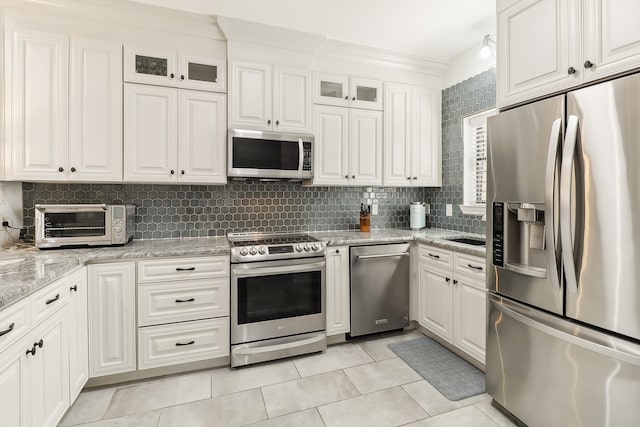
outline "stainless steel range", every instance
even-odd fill
[[[231,248],[231,363],[234,367],[323,350],[326,348],[325,281],[325,259],[326,243],[305,234],[276,233],[272,234],[252,233],[230,233],[228,237]]]

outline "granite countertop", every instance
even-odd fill
[[[111,261],[140,259],[154,257],[198,256],[211,255],[228,255],[230,250],[226,237],[202,237],[200,238],[164,239],[135,240],[124,246],[57,250],[40,250],[31,245],[18,245],[14,248],[0,250],[0,310],[16,302],[21,300],[65,275],[87,264]],[[404,229],[382,229],[369,232],[347,231],[309,232],[309,234],[325,242],[330,246],[357,245],[409,241],[415,241],[477,256],[484,257],[486,253],[485,248],[452,242],[444,239],[455,237],[470,237],[481,238],[485,236],[438,229],[426,229],[415,231]]]

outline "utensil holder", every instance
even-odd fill
[[[360,231],[363,232],[370,232],[371,226],[371,218],[370,214],[365,213],[360,215]]]

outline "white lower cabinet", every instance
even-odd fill
[[[32,341],[31,336],[25,336],[12,346],[0,353],[0,414],[2,414],[2,421],[3,425],[21,427],[29,426],[33,407],[32,400],[30,394],[32,392],[29,382],[29,372],[27,368],[28,363],[25,351],[30,348]]]
[[[328,336],[350,332],[350,287],[349,264],[349,246],[327,248],[326,257],[326,335]]]
[[[485,362],[486,312],[485,259],[419,244],[419,256],[417,280],[419,281],[419,324],[481,362]]]
[[[135,262],[117,263],[93,265],[89,266],[89,288],[88,292],[89,310],[89,365],[90,377],[95,377],[132,371],[136,370],[136,303]]]
[[[74,273],[69,277],[67,289],[70,295],[68,312],[69,340],[69,398],[71,403],[75,400],[86,383],[89,377],[88,334],[88,311],[87,307],[88,303],[87,286],[87,269],[83,267],[82,269]]]
[[[226,317],[146,327],[139,330],[139,358],[138,363],[139,369],[146,369],[221,357],[229,355],[230,341],[229,332],[230,328],[229,317]]]

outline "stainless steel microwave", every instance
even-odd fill
[[[78,204],[56,205],[37,204],[35,214],[35,244],[39,249],[52,248],[90,246],[103,246],[124,245],[133,239],[135,228],[135,205]]]
[[[267,132],[259,131],[230,129],[228,135],[228,177],[243,178],[290,179],[309,179],[313,177],[313,143],[314,139],[313,135]]]

